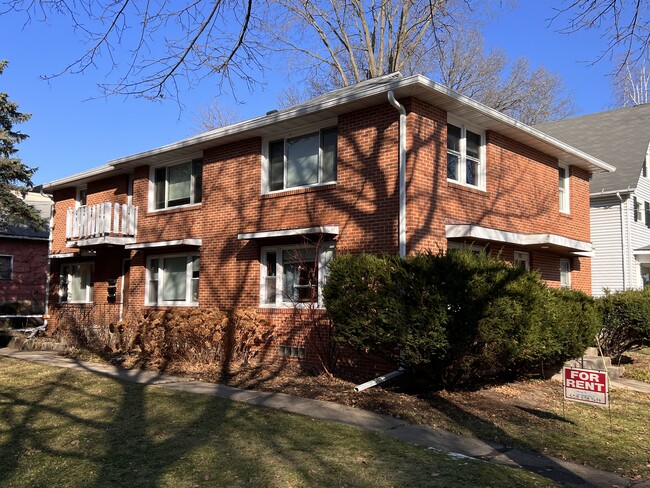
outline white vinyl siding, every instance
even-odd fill
[[[595,252],[595,256],[591,259],[592,267],[592,292],[594,296],[602,296],[605,289],[616,290],[623,290],[624,286],[623,280],[624,268],[623,242],[627,240],[623,235],[621,221],[621,201],[615,196],[604,198],[592,199],[591,208],[591,237]]]

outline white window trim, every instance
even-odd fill
[[[194,160],[202,159],[202,153],[193,157],[184,157],[166,161],[160,164],[150,166],[149,172],[148,197],[148,212],[161,212],[192,207],[201,206],[202,202],[199,202],[156,209],[155,194],[155,174],[156,170],[164,167],[166,168],[186,163],[192,164]],[[195,192],[193,181],[190,190],[191,194],[190,198],[192,203],[195,198],[194,192]],[[202,173],[204,168],[202,165]]]
[[[94,297],[94,282],[95,262],[83,261],[79,262],[70,262],[61,264],[59,276],[62,277],[64,267],[70,268],[74,266],[89,266],[90,274],[88,282],[93,284],[86,285],[85,300],[77,301],[70,300],[70,284],[72,275],[68,273],[66,277],[67,287],[67,299],[63,301],[63,290],[59,286],[59,303],[80,304],[86,304],[93,303]]]
[[[519,251],[514,251],[513,259],[513,263],[515,266],[520,262],[524,263],[524,268],[528,271],[530,271],[530,254],[529,252]]]
[[[275,194],[304,188],[317,187],[336,185],[336,180],[332,182],[317,183],[306,185],[289,187],[271,191],[269,188],[269,144],[274,141],[284,140],[315,132],[331,128],[338,127],[338,118],[334,118],[321,122],[303,126],[301,128],[286,132],[281,132],[271,137],[264,138],[262,141],[262,156],[261,160],[262,166],[261,177],[261,194]],[[319,147],[319,182],[321,178],[322,166],[322,147]],[[338,159],[336,162],[338,168]]]
[[[2,254],[0,257],[1,258],[9,257],[9,267],[10,273],[9,278],[1,278],[0,276],[0,281],[11,281],[13,280],[14,262],[14,256],[12,255],[8,255]]]
[[[459,158],[458,179],[453,179],[447,178],[447,181],[452,183],[470,188],[486,191],[486,135],[485,130],[470,123],[462,119],[448,114],[447,123],[455,126],[461,128],[461,143]],[[478,166],[477,176],[478,181],[478,185],[470,185],[463,181],[466,179],[466,138],[465,133],[468,130],[481,136],[481,143],[479,153],[480,160]],[[446,142],[445,142],[445,157],[447,153]]]
[[[560,284],[562,288],[572,288],[571,277],[571,259],[561,258],[560,261]],[[562,283],[563,279],[562,280],[563,273],[566,276],[564,281],[566,282]],[[566,271],[563,267],[563,263],[566,267]]]
[[[192,257],[198,256],[200,260],[200,254],[197,252],[191,252],[187,253],[172,253],[157,255],[153,255],[147,256],[146,263],[144,306],[179,307],[193,307],[198,306],[199,301],[192,301],[191,295],[192,293]],[[165,258],[178,258],[181,257],[186,257],[186,296],[185,301],[166,301],[160,300],[154,303],[149,301],[149,296],[151,276],[150,266],[152,260],[157,259],[161,265]],[[162,279],[163,273],[163,268],[159,267],[158,290],[157,296],[162,298],[163,294],[164,279]],[[199,290],[201,280],[199,271]]]
[[[327,281],[329,263],[335,254],[335,243],[328,241],[326,242],[321,242],[319,246],[302,244],[273,246],[263,246],[260,250],[260,286],[259,303],[260,308],[308,308],[312,307],[320,309],[324,308],[323,289]],[[283,266],[281,257],[283,251],[298,250],[312,248],[316,248],[316,258],[318,269],[317,284],[318,294],[316,302],[295,302],[285,301],[282,299],[284,290],[284,279]],[[266,303],[267,252],[276,252],[276,299],[275,303]]]
[[[560,212],[566,214],[570,214],[570,170],[568,165],[561,163],[557,167],[565,170],[564,187],[564,192],[562,192],[562,188],[558,187],[559,194],[560,208]]]

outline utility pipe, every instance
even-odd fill
[[[391,105],[398,110],[400,114],[399,119],[399,156],[398,160],[399,186],[399,203],[398,226],[398,234],[399,254],[402,259],[406,256],[406,167],[406,110],[395,98],[394,93],[391,89],[388,93],[388,99]]]
[[[50,256],[52,251],[54,217],[54,203],[50,203],[50,210],[48,234],[48,246],[47,265],[46,282],[45,299],[43,319],[44,323],[44,330],[47,330],[48,321],[50,317],[49,312],[50,277],[51,273],[51,260]],[[45,194],[42,186],[41,185],[40,194],[41,196],[51,198],[51,196]]]
[[[404,368],[400,368],[394,371],[378,377],[374,379],[359,385],[357,385],[354,389],[355,392],[359,392],[382,383],[398,376],[404,373]]]
[[[615,193],[620,201],[620,209],[621,229],[622,255],[622,272],[623,290],[627,289],[626,288],[626,276],[627,256],[625,234],[625,225],[624,221],[625,213],[624,206],[625,202],[619,191]],[[633,210],[636,211],[636,209]]]

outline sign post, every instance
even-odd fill
[[[564,400],[574,401],[601,406],[609,406],[609,389],[608,376],[606,371],[589,370],[575,368],[563,367]]]

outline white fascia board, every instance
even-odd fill
[[[111,165],[108,164],[97,167],[62,178],[42,185],[44,191],[59,187],[68,186],[73,183],[78,184],[82,181],[91,178],[115,171],[115,168]]]
[[[135,243],[126,245],[124,249],[142,249],[155,248],[177,246],[188,246],[201,247],[202,243],[202,238],[187,238],[176,240],[162,241],[143,243]]]
[[[238,240],[262,239],[278,237],[295,236],[313,234],[323,234],[338,235],[339,231],[339,227],[336,225],[329,225],[325,226],[321,226],[305,228],[289,229],[280,230],[249,233],[238,233]]]
[[[488,228],[470,224],[462,224],[458,225],[446,225],[446,238],[471,238],[490,241],[501,242],[510,244],[523,246],[544,245],[552,245],[580,252],[591,252],[593,249],[591,243],[572,239],[557,235],[548,233],[532,234],[526,234],[511,232]]]

